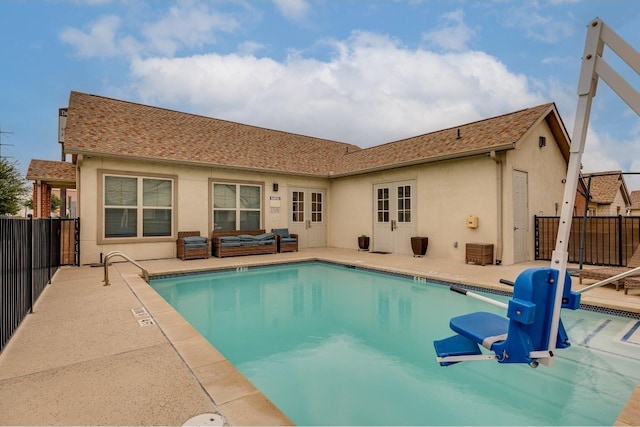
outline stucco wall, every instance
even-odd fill
[[[482,156],[460,160],[444,162],[352,177],[342,178],[333,182],[331,188],[330,211],[331,225],[329,233],[329,244],[336,247],[357,249],[357,236],[364,234],[373,235],[373,188],[374,184],[411,180],[416,180],[415,213],[417,234],[429,238],[428,256],[465,260],[465,243],[481,242],[494,243],[496,232],[495,214],[497,205],[495,163],[487,156]],[[479,217],[479,227],[475,229],[467,228],[467,218],[470,214]]]
[[[566,177],[567,164],[563,159],[559,149],[546,122],[542,122],[538,127],[531,131],[525,139],[518,145],[517,149],[507,152],[504,174],[505,183],[503,196],[505,200],[504,221],[503,233],[504,243],[503,264],[513,264],[514,224],[513,210],[508,208],[513,205],[513,170],[527,172],[528,184],[528,240],[527,244],[528,252],[528,260],[534,260],[534,216],[559,216],[564,192],[564,185],[563,181]],[[543,147],[539,147],[539,136],[544,136],[547,144]]]
[[[289,194],[288,188],[293,187],[328,189],[329,180],[274,174],[225,170],[221,169],[180,165],[159,164],[92,157],[82,161],[79,171],[79,186],[78,193],[79,203],[82,208],[81,217],[81,264],[98,263],[103,255],[117,249],[138,260],[176,257],[175,237],[163,238],[153,242],[105,242],[100,236],[102,231],[99,195],[98,187],[99,171],[107,171],[128,173],[177,176],[176,205],[173,212],[176,220],[174,234],[178,231],[200,231],[201,235],[209,236],[212,230],[210,180],[226,180],[238,182],[255,182],[263,185],[263,226],[266,230],[288,226]],[[280,209],[270,209],[270,200],[271,196],[280,197]],[[278,192],[273,192],[273,183],[278,183]]]

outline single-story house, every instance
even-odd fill
[[[63,132],[62,151],[71,158],[78,200],[78,216],[81,220],[81,264],[98,262],[108,251],[119,250],[138,260],[176,257],[176,233],[195,229],[205,236],[218,229],[259,229],[286,228],[299,235],[299,248],[324,247],[357,248],[358,235],[370,235],[372,252],[411,254],[410,237],[423,235],[429,239],[427,256],[465,261],[465,243],[492,244],[495,263],[512,264],[533,259],[533,215],[554,215],[563,196],[569,152],[569,136],[553,102],[494,117],[364,149],[345,143],[242,124],[78,92],[71,92]],[[29,178],[46,183],[37,175]]]

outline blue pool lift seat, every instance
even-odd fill
[[[495,359],[500,363],[526,363],[536,367],[540,358],[553,357],[554,349],[550,349],[550,342],[558,270],[547,268],[534,268],[523,271],[515,281],[513,295],[507,306],[507,318],[488,312],[477,312],[455,317],[450,320],[450,327],[457,335],[434,342],[438,362],[444,367],[462,361]],[[575,310],[579,307],[580,295],[571,291],[571,279],[567,273],[565,280],[561,307]],[[556,348],[565,348],[570,346],[568,336],[559,318],[557,333]],[[494,353],[490,354],[483,353],[480,346]]]

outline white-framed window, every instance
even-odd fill
[[[103,201],[104,239],[125,238],[171,237],[173,228],[174,186],[174,180],[167,178],[103,174]]]
[[[262,207],[262,186],[258,184],[249,184],[221,182],[214,182],[212,188],[213,212],[213,226],[214,230],[240,230],[261,229]]]

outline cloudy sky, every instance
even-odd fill
[[[67,106],[69,92],[73,90],[260,126],[341,141],[367,147],[554,101],[571,135],[577,101],[576,89],[587,24],[597,16],[636,48],[640,50],[640,2],[607,0],[493,1],[382,0],[165,1],[4,1],[0,2],[0,105],[1,155],[13,158],[24,172],[32,158],[59,160],[61,156],[57,138],[57,108]],[[595,101],[584,160],[584,172],[615,170],[640,173],[640,120],[604,83],[600,83]],[[637,89],[639,78],[608,51],[605,56]],[[630,190],[640,189],[640,175],[625,177]]]

